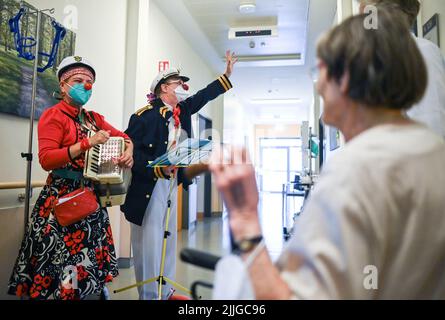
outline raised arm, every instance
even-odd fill
[[[225,73],[216,80],[210,84],[205,88],[197,92],[197,93],[186,100],[183,103],[187,110],[190,110],[191,114],[194,114],[201,110],[208,102],[213,100],[222,94],[230,90],[233,86],[229,79],[232,74],[234,66],[238,60],[235,54],[228,50],[226,53],[226,68]]]

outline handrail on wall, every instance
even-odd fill
[[[26,183],[24,182],[9,182],[3,183],[5,182],[0,182],[0,190],[5,190],[22,189],[26,188]],[[47,183],[44,181],[36,181],[31,183],[32,188],[37,188],[42,187]]]

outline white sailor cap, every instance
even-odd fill
[[[187,82],[191,79],[183,75],[182,77],[180,74],[180,70],[175,68],[171,68],[160,72],[155,78],[152,83],[150,89],[151,92],[154,93],[158,86],[165,82],[168,78],[175,77],[176,77],[180,78],[183,82]]]
[[[57,71],[57,76],[59,80],[64,72],[75,67],[85,67],[91,71],[93,75],[94,79],[96,77],[96,73],[94,68],[92,64],[86,59],[82,57],[78,56],[71,56],[64,58],[60,64],[59,65]]]

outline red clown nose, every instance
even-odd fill
[[[92,84],[90,83],[85,83],[84,86],[85,90],[90,91],[92,88]]]
[[[183,89],[186,91],[190,90],[189,89],[189,86],[188,85],[184,83],[185,84],[182,84]]]

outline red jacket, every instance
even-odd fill
[[[76,144],[77,133],[76,126],[73,120],[66,115],[62,111],[75,118],[78,114],[80,110],[78,108],[71,106],[62,100],[61,102],[50,108],[43,113],[39,121],[38,126],[39,161],[43,169],[47,171],[57,169],[62,167],[71,161],[69,155],[68,150],[69,146]],[[116,129],[104,120],[103,116],[97,113],[93,112],[94,118],[98,127],[103,130],[107,131],[111,131],[111,136],[118,136],[126,139],[130,139],[126,134]]]

